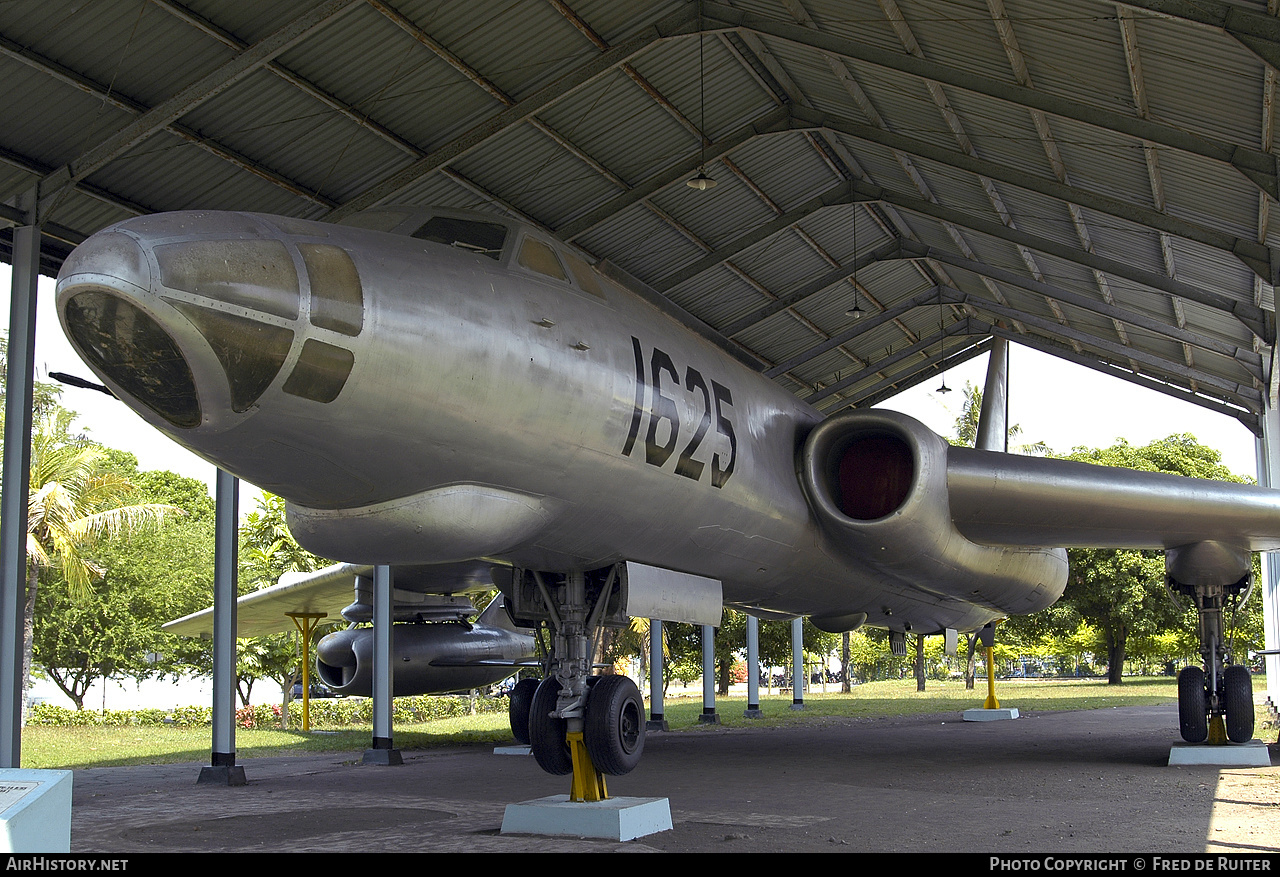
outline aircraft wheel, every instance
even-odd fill
[[[561,687],[559,682],[552,676],[541,681],[534,692],[529,709],[528,732],[531,749],[537,763],[545,772],[555,775],[566,775],[572,773],[572,761],[566,737],[566,720],[551,717],[550,713],[556,708],[557,697]]]
[[[645,714],[642,700],[635,684],[626,676],[602,676],[592,689],[587,705],[584,727],[584,743],[596,769],[607,775],[624,775],[636,767],[643,751],[645,731]]]
[[[529,726],[530,709],[534,695],[539,684],[539,680],[528,678],[518,681],[509,694],[509,716],[510,726],[516,742],[527,745],[530,743]]]
[[[1252,691],[1252,681],[1247,667],[1240,665],[1231,665],[1226,668],[1224,676],[1224,701],[1227,735],[1229,740],[1236,743],[1245,743],[1252,739],[1254,731],[1255,715]]]
[[[1207,704],[1204,683],[1204,672],[1199,666],[1189,666],[1180,671],[1178,678],[1178,705],[1181,737],[1188,743],[1202,743],[1208,736]]]

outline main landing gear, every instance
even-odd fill
[[[1202,580],[1196,585],[1181,585],[1171,574],[1166,582],[1171,592],[1191,597],[1198,611],[1198,629],[1204,666],[1188,666],[1178,676],[1179,725],[1182,738],[1188,742],[1245,743],[1252,739],[1255,719],[1251,677],[1247,667],[1232,663],[1231,645],[1224,640],[1223,613],[1228,608],[1233,612],[1245,603],[1251,589],[1252,576],[1247,574],[1229,586]]]
[[[602,628],[627,624],[620,605],[616,566],[597,571],[556,574],[519,570],[513,577],[512,615],[525,625],[545,621],[553,631],[547,673],[540,683],[524,679],[511,694],[510,723],[517,740],[528,743],[539,766],[551,775],[572,775],[571,801],[600,801],[608,798],[604,775],[624,775],[638,765],[643,750],[645,731],[644,706],[636,685],[626,676],[592,676],[594,647]]]

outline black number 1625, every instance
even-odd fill
[[[692,435],[679,453],[675,467],[676,474],[698,481],[707,464],[693,458],[711,429],[728,440],[729,448],[728,461],[723,461],[719,452],[710,455],[710,481],[715,488],[722,488],[733,474],[737,453],[737,442],[731,421],[725,409],[733,404],[730,389],[713,380],[709,383],[699,371],[691,367],[686,368],[682,385],[678,369],[668,354],[655,347],[649,359],[647,372],[641,342],[632,336],[636,373],[635,400],[628,435],[622,450],[624,456],[631,454],[639,436],[642,422],[647,413],[648,423],[644,441],[646,463],[661,467],[670,459],[676,449],[681,431],[680,411],[673,396],[664,394],[664,379],[675,392],[682,388],[702,410]],[[664,443],[658,441],[659,423],[668,423],[668,435]]]

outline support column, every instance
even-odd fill
[[[1262,554],[1261,595],[1263,606],[1265,649],[1270,652],[1280,651],[1280,552],[1267,552]],[[1268,399],[1262,419],[1263,435],[1257,443],[1258,459],[1257,474],[1258,484],[1280,490],[1280,410]],[[1280,654],[1270,654],[1265,657],[1267,694],[1272,708],[1280,708]]]
[[[797,617],[791,621],[791,630],[793,661],[793,702],[791,709],[801,711],[804,707],[804,675],[802,630],[803,618]]]
[[[714,646],[715,628],[709,625],[702,625],[703,677],[703,709],[698,719],[699,723],[706,724],[719,724],[720,720],[716,711],[715,700],[715,661]]]
[[[216,516],[215,527],[212,740],[211,764],[201,770],[196,783],[239,786],[247,783],[243,768],[235,765],[236,658],[238,534],[238,478],[218,468],[215,485]]]
[[[22,691],[26,570],[27,502],[29,493],[36,307],[40,244],[39,225],[16,227],[13,233],[11,297],[7,365],[2,485],[0,489],[0,768],[20,768],[21,730],[26,691]]]
[[[743,717],[752,718],[759,718],[763,716],[759,698],[759,678],[760,674],[759,657],[759,618],[748,614],[747,619],[747,661],[748,683],[748,701]]]
[[[663,667],[662,620],[650,619],[649,661],[650,675],[650,717],[646,724],[646,731],[665,731],[669,729],[664,717],[663,698]]]
[[[391,567],[387,565],[379,565],[374,567],[373,612],[374,645],[373,650],[373,732],[372,747],[364,753],[362,761],[367,764],[397,765],[404,764],[401,754],[392,744],[392,699],[393,683],[392,642],[393,636]]]
[[[993,337],[979,418],[975,447],[981,450],[1008,452],[1008,383],[1009,345],[1007,340],[1001,337]]]

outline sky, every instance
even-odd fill
[[[1251,432],[1237,420],[1015,344],[1010,353],[1009,419],[1022,430],[1019,443],[1043,442],[1055,452],[1066,452],[1077,446],[1106,447],[1123,438],[1138,446],[1177,433],[1189,433],[1222,454],[1224,464],[1235,474],[1256,477],[1255,441]],[[62,406],[79,413],[78,426],[102,444],[135,453],[141,469],[167,469],[214,485],[215,467],[183,449],[116,400],[93,390],[63,387]],[[954,392],[937,394],[938,380],[929,380],[887,401],[881,406],[912,415],[943,436],[952,435],[963,404],[965,383],[984,386],[987,356],[981,356],[948,370],[945,381]],[[96,380],[64,337],[53,307],[54,280],[41,276],[38,291],[36,362],[37,379],[46,380],[50,371],[68,373]],[[240,509],[242,515],[254,510],[259,491],[242,483]],[[8,331],[8,294],[0,295],[0,330]],[[0,262],[0,291],[10,289],[10,267]]]

